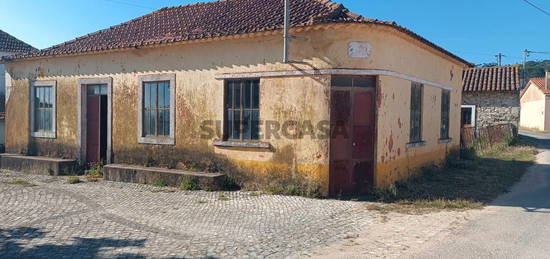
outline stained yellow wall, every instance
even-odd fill
[[[282,44],[281,35],[268,35],[202,43],[185,44],[88,55],[26,60],[9,63],[7,69],[13,79],[13,87],[8,104],[7,151],[12,152],[29,152],[44,155],[76,157],[77,143],[77,81],[82,78],[109,77],[113,79],[113,144],[114,161],[128,161],[145,152],[161,155],[172,147],[146,145],[137,143],[138,75],[169,73],[176,73],[176,149],[198,150],[226,155],[238,164],[261,173],[273,169],[300,172],[322,182],[326,192],[328,185],[329,140],[325,139],[263,139],[273,145],[273,150],[256,150],[212,147],[213,138],[205,140],[200,138],[199,124],[204,120],[223,120],[223,81],[215,79],[216,74],[230,73],[345,68],[389,70],[452,87],[451,134],[453,141],[447,144],[438,144],[439,132],[440,88],[425,86],[424,147],[408,148],[410,81],[388,76],[379,76],[378,99],[378,127],[376,184],[380,187],[407,176],[420,166],[443,158],[447,150],[458,147],[459,139],[460,78],[465,65],[452,59],[406,35],[388,27],[369,25],[339,25],[294,33],[299,36],[308,37],[308,41],[292,41],[291,58],[302,62],[291,64],[281,64]],[[260,87],[261,97],[260,119],[284,122],[290,120],[317,122],[330,119],[330,76],[262,78]],[[29,138],[28,116],[29,80],[56,80],[58,89],[57,138],[52,140]],[[366,59],[348,57],[348,45],[349,41],[364,41],[372,45],[372,55]]]
[[[520,127],[530,129],[540,130],[541,131],[550,130],[550,122],[547,118],[550,114],[546,112],[550,107],[547,107],[549,104],[545,95],[539,88],[530,82],[520,100],[521,106]]]

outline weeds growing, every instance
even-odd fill
[[[21,179],[16,179],[6,182],[7,184],[18,185],[25,187],[32,187],[36,186],[36,185],[25,180]]]
[[[386,203],[379,209],[384,210],[412,211],[452,209],[473,209],[480,208],[501,194],[507,192],[512,185],[516,183],[533,163],[537,152],[535,147],[520,140],[515,139],[509,143],[503,143],[482,151],[468,150],[461,153],[461,159],[455,160],[451,159],[441,166],[432,166],[423,168],[417,175],[405,181],[398,182],[385,190],[372,192],[367,199]]]

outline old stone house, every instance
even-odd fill
[[[517,128],[519,124],[520,112],[519,91],[521,83],[519,66],[516,65],[512,66],[507,66],[476,68],[472,68],[465,71],[463,76],[462,115],[462,126],[472,126],[476,128],[481,128],[494,125],[505,124],[511,124]]]
[[[19,53],[32,51],[37,49],[24,42],[1,30],[0,31],[0,57],[7,56]],[[5,82],[10,80],[5,78],[8,76],[5,72],[4,64],[0,61],[0,150],[4,150],[3,149],[5,142],[5,136],[4,132],[5,126],[5,108],[6,86]]]
[[[537,78],[531,78],[521,93],[521,114],[520,127],[531,130],[546,131],[550,131],[550,72],[546,72],[545,77]]]
[[[160,9],[144,16],[41,51],[13,56],[6,66],[13,85],[7,108],[8,135],[7,150],[13,153],[76,159],[82,163],[134,164],[185,169],[191,161],[179,161],[200,153],[199,160],[211,154],[221,155],[243,170],[259,175],[266,175],[275,172],[302,176],[321,185],[324,194],[361,193],[373,187],[384,188],[396,181],[407,177],[426,164],[441,162],[449,152],[459,147],[461,84],[461,75],[469,63],[396,23],[367,18],[354,14],[340,4],[324,0],[290,0],[292,37],[289,47],[290,62],[283,62],[283,0],[227,0]]]

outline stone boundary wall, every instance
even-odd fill
[[[476,127],[479,128],[502,124],[513,124],[516,128],[519,126],[520,112],[520,101],[518,92],[485,92],[483,93],[463,93],[463,105],[476,105]]]

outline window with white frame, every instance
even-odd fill
[[[175,74],[164,74],[162,75],[148,75],[140,77],[139,124],[139,142],[147,144],[174,144],[175,116]]]
[[[55,138],[56,128],[56,81],[35,81],[32,86],[30,95],[31,111],[31,121],[30,125],[31,131],[31,136],[36,137],[51,138]]]

